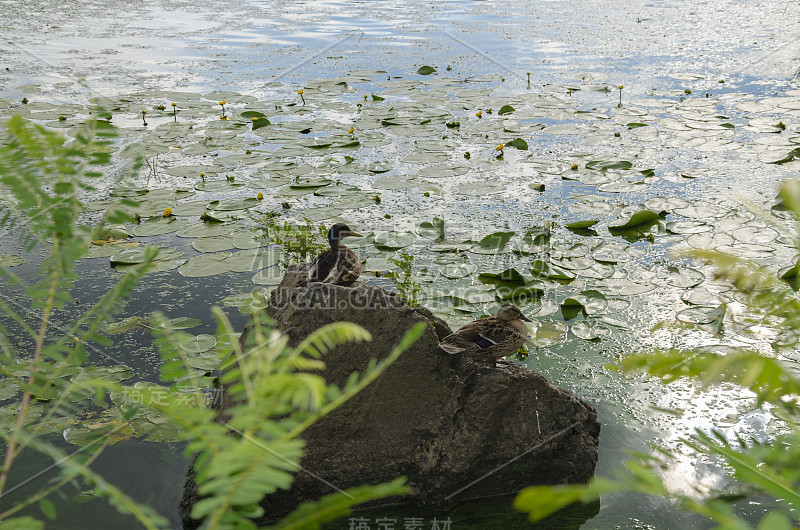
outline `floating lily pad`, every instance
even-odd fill
[[[3,377],[5,378],[0,379],[0,400],[4,400],[9,399],[17,395],[21,391],[20,387],[14,379],[7,377]]]
[[[472,275],[478,268],[473,264],[468,262],[461,262],[459,263],[451,263],[442,266],[439,271],[445,277],[453,279],[465,277]]]
[[[568,223],[564,226],[568,229],[573,230],[577,230],[586,229],[591,227],[599,223],[599,220],[582,220],[580,221],[576,221]]]
[[[222,212],[225,211],[233,211],[247,209],[259,205],[260,201],[256,198],[249,197],[251,198],[234,198],[217,201],[208,205],[210,210]]]
[[[493,254],[510,251],[505,248],[507,244],[515,234],[513,231],[503,231],[501,232],[495,232],[484,237],[476,244],[472,246],[471,251],[480,254]]]
[[[175,234],[180,237],[195,238],[222,236],[230,234],[242,227],[234,223],[226,222],[199,222],[188,225]]]
[[[318,177],[308,178],[298,179],[292,182],[289,187],[292,189],[304,190],[308,189],[309,190],[326,186],[327,186],[333,183],[330,179]]]
[[[189,353],[202,353],[211,350],[216,345],[217,341],[213,335],[201,334],[200,335],[188,337],[180,341],[179,346],[185,351]]]
[[[648,209],[640,210],[631,215],[629,219],[620,224],[613,225],[609,225],[609,231],[621,231],[626,229],[641,228],[651,225],[661,219],[660,214]]]
[[[239,182],[231,181],[227,180],[216,180],[206,181],[195,184],[195,189],[199,191],[215,192],[235,189],[244,186],[245,184]]]
[[[282,256],[282,252],[276,249],[251,248],[234,253],[229,257],[225,261],[230,270],[237,272],[249,272],[258,270],[276,265]]]
[[[374,245],[380,249],[394,250],[404,248],[413,244],[416,240],[416,235],[411,232],[400,232],[391,231],[387,232],[377,232],[374,239]]]
[[[442,218],[435,217],[432,222],[425,221],[419,224],[417,231],[419,235],[426,238],[435,240],[443,238],[444,234],[444,219]]]
[[[121,264],[139,264],[148,261],[167,260],[174,256],[176,252],[174,249],[162,247],[158,245],[149,245],[145,246],[138,246],[131,248],[127,248],[110,257],[110,261],[112,265]]]
[[[18,266],[26,262],[23,257],[16,255],[0,255],[0,267],[11,267]]]
[[[210,253],[228,250],[235,247],[230,236],[215,236],[213,237],[196,238],[192,243],[192,247],[196,250],[200,252]]]
[[[174,232],[186,226],[189,222],[188,220],[169,217],[158,216],[144,220],[132,230],[134,235],[142,237],[159,235]]]
[[[191,165],[187,166],[177,166],[171,167],[166,170],[170,175],[181,177],[185,177],[200,178],[200,175],[203,174],[208,177],[212,177],[216,175],[219,169],[214,166],[202,165]]]
[[[550,347],[563,342],[566,338],[568,330],[567,324],[563,322],[548,319],[540,321],[538,326],[529,341],[530,345],[536,348],[541,348]]]
[[[499,271],[484,271],[480,273],[478,277],[480,281],[495,283],[525,283],[529,280],[522,274],[514,268],[509,268]]]
[[[287,177],[275,177],[268,179],[262,179],[249,181],[245,184],[249,187],[255,189],[266,189],[278,187],[282,186],[291,182],[291,178]]]
[[[202,277],[215,275],[225,273],[231,271],[231,269],[225,260],[231,253],[223,252],[224,253],[206,254],[192,258],[178,268],[178,272],[183,276],[188,277]]]
[[[485,181],[481,182],[469,182],[458,185],[456,189],[459,193],[471,195],[486,195],[499,194],[506,191],[506,187],[503,183],[495,181],[490,181],[488,182]]]
[[[612,331],[605,323],[598,321],[593,321],[581,320],[576,322],[571,326],[570,331],[578,338],[589,341],[595,341],[599,340],[603,337],[607,337],[611,335]]]
[[[686,289],[700,285],[705,279],[705,275],[700,271],[686,267],[671,267],[668,268],[669,274],[666,279],[666,283],[671,286]]]
[[[682,322],[702,326],[717,333],[721,328],[726,311],[725,305],[715,307],[702,307],[700,306],[687,308],[680,311],[676,314],[676,319]]]
[[[178,329],[187,329],[199,325],[203,322],[197,318],[181,317],[166,320],[160,324],[162,328],[175,330]]]

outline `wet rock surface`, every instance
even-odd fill
[[[447,324],[424,308],[411,308],[398,297],[378,287],[360,283],[347,287],[318,283],[305,284],[302,266],[292,268],[268,301],[266,311],[294,346],[320,326],[344,320],[363,326],[372,334],[372,342],[341,346],[324,357],[327,368],[323,377],[330,383],[343,386],[352,372],[365,370],[370,359],[384,359],[409,328],[421,320],[430,324],[421,338],[365,390],[303,433],[307,444],[302,466],[306,472],[297,474],[290,496],[297,501],[317,498],[334,490],[329,483],[341,489],[362,484],[375,484],[406,475],[412,490],[411,496],[426,505],[444,507],[467,498],[504,494],[535,484],[583,483],[592,476],[597,458],[600,426],[593,406],[548,383],[542,376],[523,366],[502,361],[494,369],[461,355],[451,355],[438,348],[438,340],[451,332]]]

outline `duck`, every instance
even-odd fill
[[[361,272],[361,263],[357,255],[349,248],[341,243],[342,239],[349,236],[363,237],[358,233],[352,230],[345,223],[336,223],[328,230],[328,240],[331,248],[321,253],[313,260],[308,269],[307,282],[320,282],[346,286],[352,285],[358,278]]]
[[[439,343],[440,348],[451,354],[463,353],[478,360],[490,361],[495,368],[497,360],[515,352],[523,345],[528,333],[526,322],[531,322],[515,304],[507,303],[500,307],[495,316],[477,320],[463,326],[453,333],[443,338]]]

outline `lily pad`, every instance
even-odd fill
[[[432,222],[425,221],[419,224],[417,231],[419,235],[426,238],[436,240],[444,238],[444,219],[442,218],[435,217]]]
[[[230,190],[244,186],[245,184],[238,182],[231,181],[227,180],[216,180],[200,182],[195,185],[195,189],[199,191],[216,192]]]
[[[182,317],[178,317],[172,319],[166,320],[160,324],[162,328],[174,330],[179,329],[187,329],[199,325],[203,322],[196,318]]]
[[[451,263],[442,266],[439,271],[445,277],[453,279],[466,277],[471,275],[478,269],[474,264],[467,262],[461,262],[459,263]]]
[[[121,264],[137,264],[149,261],[165,260],[169,259],[175,255],[175,250],[162,247],[158,245],[148,245],[146,246],[139,246],[125,249],[110,257],[110,261],[112,265]]]
[[[570,329],[574,336],[587,341],[596,341],[604,337],[610,336],[612,332],[608,326],[602,322],[598,321],[579,320],[573,324]]]
[[[404,248],[409,246],[415,242],[417,238],[415,234],[411,232],[400,232],[391,231],[387,232],[377,232],[373,241],[375,246],[380,249],[393,250]]]
[[[179,346],[185,351],[189,353],[202,353],[211,350],[216,345],[217,341],[213,335],[201,334],[200,335],[188,337],[180,341]]]
[[[259,205],[261,201],[256,198],[249,197],[251,198],[236,198],[226,199],[213,203],[209,203],[209,209],[216,211],[233,211],[247,209]]]
[[[235,247],[230,237],[231,236],[215,236],[213,237],[196,238],[192,243],[192,247],[199,252],[210,253],[228,250]]]
[[[231,269],[225,260],[232,254],[225,252],[222,253],[206,254],[192,258],[178,268],[178,272],[185,277],[205,277],[225,273],[231,271]]]
[[[0,255],[0,267],[12,267],[20,265],[26,262],[23,257],[16,255]]]
[[[186,226],[190,222],[186,219],[180,219],[173,217],[156,216],[145,220],[135,227],[133,231],[134,235],[142,237],[159,235],[174,232]]]
[[[500,232],[495,232],[484,237],[470,249],[473,252],[481,254],[492,254],[504,252],[507,244],[516,233],[512,231],[502,231]]]
[[[651,225],[661,219],[660,214],[648,209],[640,210],[631,215],[627,220],[620,224],[613,225],[609,225],[609,231],[613,232],[618,231],[623,231],[629,229],[640,229]]]
[[[536,348],[541,348],[550,347],[563,342],[566,338],[568,330],[568,325],[562,321],[550,320],[541,320],[538,326],[529,341],[530,345]]]

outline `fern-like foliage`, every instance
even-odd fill
[[[178,347],[182,334],[155,324],[157,344],[164,360],[161,377],[182,382],[184,390],[192,389],[196,399],[187,401],[178,383],[172,386],[168,399],[158,401],[156,406],[180,429],[181,437],[189,442],[186,452],[197,455],[195,466],[198,492],[202,498],[194,505],[191,516],[203,522],[205,528],[246,528],[252,525],[249,519],[264,516],[260,501],[267,495],[290,487],[294,473],[299,472],[304,445],[300,436],[306,428],[340,406],[376,378],[422,334],[424,323],[411,329],[385,360],[371,363],[363,374],[354,374],[343,389],[327,384],[320,374],[306,371],[324,369],[320,357],[339,345],[372,338],[366,330],[352,323],[337,322],[316,330],[295,348],[288,348],[286,338],[268,327],[257,312],[242,344],[224,340],[225,346],[219,349],[220,365],[225,367],[220,382],[230,405],[225,412],[226,421],[214,421],[214,412],[206,407],[194,371]],[[347,514],[352,506],[366,501],[408,492],[401,479],[388,484],[355,488],[328,496],[315,503],[306,503],[280,525],[290,528],[318,528],[321,523]],[[235,335],[227,318],[218,308],[213,308],[219,338]]]
[[[0,226],[11,231],[28,250],[37,245],[47,252],[35,281],[29,286],[8,270],[0,270],[9,282],[22,285],[27,302],[0,294],[0,309],[32,345],[33,349],[18,347],[20,336],[12,336],[7,326],[0,327],[0,375],[12,380],[22,389],[15,430],[0,433],[6,448],[0,469],[0,497],[4,492],[9,472],[22,449],[31,448],[52,459],[64,477],[59,486],[80,475],[122,512],[133,514],[147,529],[163,526],[167,520],[148,508],[139,506],[118,489],[106,483],[81,462],[95,458],[109,441],[107,428],[96,429],[97,443],[90,444],[78,458],[66,458],[62,451],[47,441],[47,434],[64,430],[79,412],[104,403],[107,392],[120,391],[119,384],[104,379],[89,361],[88,344],[106,345],[109,341],[100,331],[102,325],[121,309],[144,272],[144,267],[134,268],[84,313],[70,315],[71,324],[59,327],[53,323],[54,315],[70,301],[74,282],[76,261],[87,254],[89,242],[104,224],[127,222],[129,217],[120,210],[109,209],[97,227],[86,225],[79,220],[83,209],[80,196],[90,191],[110,160],[110,141],[115,135],[114,127],[107,122],[90,119],[70,138],[14,116],[7,121],[0,135]],[[6,526],[16,524],[9,517],[31,502],[39,502],[42,512],[56,517],[54,506],[44,497],[57,488],[44,486],[29,499],[4,509],[0,516]]]
[[[761,519],[757,529],[790,529],[800,524],[800,357],[800,299],[792,285],[800,271],[800,262],[783,272],[724,253],[709,251],[692,251],[689,256],[703,260],[712,267],[717,278],[730,284],[748,309],[744,322],[773,332],[772,355],[741,346],[725,353],[703,347],[641,353],[629,356],[621,362],[622,371],[644,372],[668,384],[682,378],[694,378],[706,386],[722,382],[735,384],[754,393],[760,404],[767,403],[775,417],[783,422],[785,432],[767,443],[740,437],[732,441],[720,433],[699,431],[682,441],[699,454],[715,457],[724,463],[737,481],[738,495],[719,494],[700,499],[674,494],[664,486],[657,470],[673,461],[673,454],[659,449],[655,455],[636,454],[624,464],[626,471],[611,479],[595,478],[587,485],[526,488],[515,499],[515,507],[529,514],[531,520],[538,520],[573,502],[592,502],[607,492],[630,491],[676,499],[683,508],[707,516],[722,528],[749,529],[753,527],[735,513],[731,502],[746,495],[765,495],[779,500],[779,508]],[[783,206],[795,215],[795,238],[800,232],[800,181],[785,181],[781,187],[780,196]],[[800,238],[795,246],[800,249]],[[747,329],[736,330],[747,334]]]

